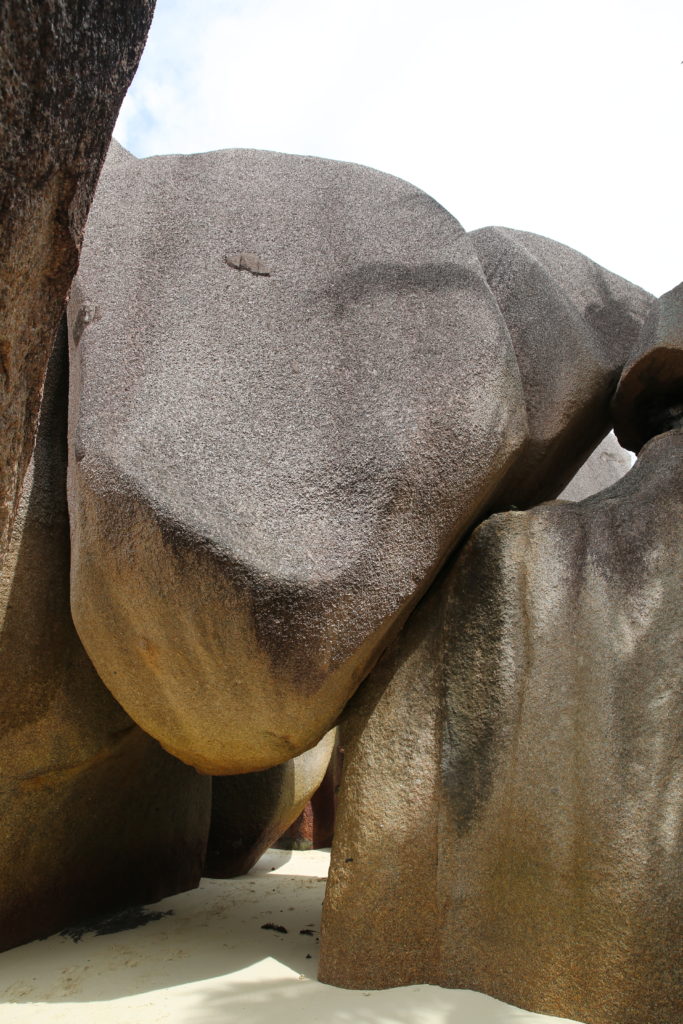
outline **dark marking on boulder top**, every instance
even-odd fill
[[[253,275],[258,276],[270,276],[271,272],[265,265],[261,259],[257,254],[250,252],[243,252],[235,256],[225,256],[226,264],[237,270],[246,270]]]

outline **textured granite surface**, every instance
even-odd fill
[[[242,150],[135,161],[117,146],[100,184],[69,309],[73,374],[70,499],[73,534],[72,605],[79,633],[102,678],[134,718],[172,752],[212,774],[268,768],[310,747],[327,731],[391,634],[467,526],[484,512],[524,438],[526,420],[514,351],[471,244],[459,224],[424,193],[395,178],[354,164]],[[236,253],[255,253],[270,271],[268,277],[232,267]]]
[[[611,426],[610,402],[623,367],[637,346],[641,327],[654,300],[650,294],[606,270],[567,246],[535,234],[491,226],[470,234],[492,290],[506,321],[519,364],[528,421],[528,436],[501,502],[525,509],[545,499],[556,498]]]
[[[636,451],[653,436],[683,423],[683,283],[664,294],[654,303],[633,351],[620,379],[612,407],[616,434],[623,445]]]
[[[97,194],[69,310],[73,375],[71,429],[72,605],[78,631],[102,679],[135,720],[175,755],[212,774],[265,769],[311,747],[326,732],[464,533],[492,509],[523,505],[556,495],[607,430],[609,398],[651,298],[567,247],[533,236],[492,228],[468,237],[455,219],[414,186],[368,168],[325,160],[242,150],[137,160],[114,145]]]
[[[268,848],[272,846],[298,817],[323,781],[335,746],[336,730],[331,730],[315,747],[285,763],[261,772],[213,778],[212,813],[204,874],[209,877],[226,878],[246,873]]]
[[[563,500],[580,501],[604,489],[610,487],[629,471],[633,462],[631,454],[620,446],[613,433],[610,433],[599,445],[560,494],[559,498]]]
[[[44,936],[89,917],[156,900],[198,884],[208,835],[211,782],[169,755],[134,724],[100,681],[75,632],[69,609],[69,532],[66,501],[66,437],[67,391],[66,332],[64,328],[49,366],[35,450],[0,578],[0,950]]]
[[[451,568],[421,603],[398,640],[355,695],[342,728],[345,765],[322,928],[320,979],[327,983],[365,989],[424,983],[478,990],[527,1009],[597,1024],[668,1024],[679,1018],[683,988],[683,792],[680,761],[683,730],[680,581],[683,546],[683,430],[657,436],[643,449],[635,467],[612,487],[580,503],[550,502],[530,511],[496,514],[476,529]]]
[[[77,3],[60,0],[5,0],[0,9],[0,295],[0,562],[7,542],[33,446],[44,377],[50,349],[78,258],[85,221],[118,111],[141,55],[154,8],[154,0],[81,0]]]

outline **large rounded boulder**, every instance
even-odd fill
[[[289,759],[320,740],[468,524],[483,514],[525,437],[526,420],[517,365],[506,327],[466,233],[446,211],[412,185],[374,170],[325,160],[242,150],[136,160],[118,146],[111,155],[97,195],[70,310],[73,375],[70,498],[73,536],[72,603],[78,630],[101,676],[136,721],[179,757],[213,774],[258,771]]]
[[[288,760],[314,745],[330,727],[466,531],[492,509],[555,495],[607,431],[609,399],[651,298],[563,245],[496,229],[492,248],[469,236],[451,215],[412,185],[368,168],[326,160],[241,150],[137,160],[115,145],[100,183],[69,308],[72,362],[70,505],[72,528],[72,608],[79,633],[102,679],[135,720],[171,752],[212,775],[259,771]],[[552,322],[538,315],[540,298],[548,291]],[[494,267],[508,261],[504,294]]]

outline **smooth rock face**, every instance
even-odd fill
[[[101,180],[69,309],[74,375],[69,506],[73,524],[72,605],[78,631],[102,678],[136,721],[176,755],[213,775],[265,769],[310,747],[327,731],[395,628],[468,524],[483,513],[525,437],[525,414],[514,352],[471,245],[459,224],[430,198],[397,178],[351,164],[250,150],[136,160],[116,148]],[[269,275],[233,266],[242,253],[259,260]]]
[[[62,345],[55,350],[48,374],[36,447],[0,579],[0,908],[0,950],[39,938],[90,916],[157,899],[198,885],[209,827],[210,781],[173,758],[136,726],[103,686],[77,637],[69,612],[69,532],[66,503],[66,421],[67,403],[66,330],[62,330]]]
[[[629,361],[622,374],[613,402],[612,409],[617,437],[624,446],[637,452],[652,436],[673,428],[683,418],[683,283],[662,296],[654,303]]]
[[[326,732],[465,530],[494,507],[515,501],[517,479],[523,500],[558,492],[607,427],[584,408],[605,407],[648,296],[566,248],[529,236],[528,246],[550,251],[549,270],[536,283],[567,296],[580,356],[571,353],[571,331],[564,339],[555,394],[562,421],[562,478],[557,480],[539,434],[530,471],[526,410],[515,350],[471,241],[452,217],[415,187],[378,172],[350,164],[252,151],[235,151],[135,160],[115,146],[100,184],[69,312],[74,373],[69,503],[73,526],[72,605],[79,634],[105,683],[136,720],[171,752],[212,775],[265,769],[309,748]],[[533,357],[550,358],[538,333]],[[601,327],[587,332],[581,317],[590,315]],[[578,303],[583,291],[595,298],[595,306]],[[571,374],[576,359],[581,367],[579,388]]]
[[[274,845],[279,849],[300,850],[322,849],[331,847],[334,835],[337,793],[339,788],[343,766],[343,753],[337,743],[322,781],[301,812]]]
[[[76,269],[85,220],[118,111],[138,63],[155,6],[153,0],[127,0],[123,4],[104,0],[82,0],[78,4],[61,0],[5,0],[0,9],[0,305],[0,558],[5,549],[33,445],[44,376],[49,353],[71,279]]]
[[[632,463],[632,456],[620,446],[613,433],[609,433],[572,479],[559,496],[560,500],[580,501],[610,487],[630,470]]]
[[[214,778],[211,823],[204,874],[209,877],[232,877],[248,872],[267,849],[272,846],[299,815],[320,786],[325,776],[335,747],[336,730],[331,730],[314,748],[285,763],[262,772]]]
[[[589,456],[597,441],[611,428],[610,401],[623,367],[638,344],[639,333],[654,297],[564,245],[538,235],[499,227],[488,227],[469,234],[488,281],[505,318],[519,364],[528,420],[528,437],[499,506],[510,504],[522,509],[557,496]]]
[[[345,771],[323,919],[320,980],[360,989],[426,982],[475,989],[528,1009],[598,1024],[667,1024],[680,1018],[683,984],[680,950],[683,946],[683,781],[680,762],[683,721],[680,643],[683,629],[680,587],[683,540],[683,430],[652,439],[633,470],[611,488],[581,503],[553,502],[528,512],[495,515],[477,529],[448,573],[419,606],[399,639],[354,698],[342,731]]]

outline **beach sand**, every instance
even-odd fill
[[[459,1024],[547,1024],[561,1019],[523,1011],[477,993],[423,985],[373,992],[339,990],[316,982],[321,906],[330,853],[269,850],[248,876],[230,880],[203,880],[200,888],[97,924],[97,929],[58,935],[0,954],[0,1018],[4,1024],[51,1024],[55,1022],[102,1024],[269,1024]]]

